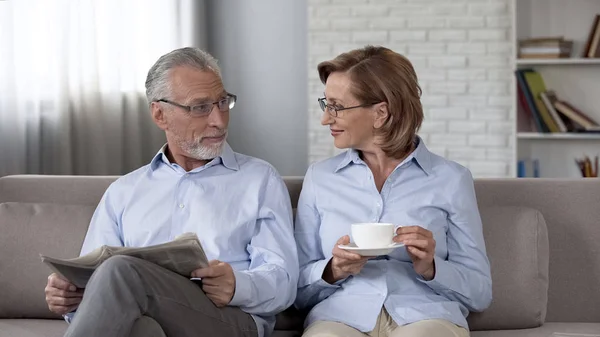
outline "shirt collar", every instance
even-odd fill
[[[234,152],[227,142],[225,143],[221,155],[215,158],[205,165],[208,167],[216,165],[221,164],[227,168],[235,171],[239,170],[239,165],[235,156]],[[170,165],[172,164],[168,159],[165,152],[168,144],[164,144],[151,161],[150,166],[151,170],[156,170],[159,166],[161,162]]]
[[[431,154],[420,137],[416,135],[415,141],[417,145],[416,149],[411,152],[408,157],[399,164],[398,167],[410,161],[415,161],[419,166],[427,175],[431,174],[432,170],[431,163]],[[364,163],[360,157],[359,152],[355,149],[348,149],[342,161],[338,165],[335,170],[336,173],[351,164],[357,164]]]

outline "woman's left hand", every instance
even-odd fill
[[[400,243],[404,243],[413,263],[413,266],[417,274],[421,275],[426,280],[432,280],[435,275],[435,269],[434,258],[436,243],[434,238],[432,232],[419,226],[406,226],[404,227],[399,227],[396,231],[396,236],[394,237],[394,241]]]

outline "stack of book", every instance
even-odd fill
[[[518,58],[566,58],[570,57],[573,45],[573,40],[566,40],[561,36],[557,37],[540,37],[520,40],[518,48]]]
[[[589,33],[585,47],[583,50],[582,57],[587,58],[600,58],[600,14],[597,14],[594,20]]]
[[[548,90],[540,73],[532,69],[520,69],[515,72],[518,84],[518,96],[520,105],[532,122],[536,131],[545,133],[552,132],[600,132],[600,124],[568,102],[559,98],[554,91]]]

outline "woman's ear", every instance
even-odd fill
[[[380,103],[379,103],[374,106],[375,112],[374,128],[377,129],[381,128],[385,123],[389,116],[388,105],[386,102],[382,102]]]
[[[150,107],[152,118],[155,124],[162,130],[166,130],[168,124],[166,120],[167,116],[166,115],[166,111],[164,110],[162,105],[158,102],[151,102]]]

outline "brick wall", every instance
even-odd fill
[[[425,121],[419,134],[432,151],[467,166],[476,177],[497,177],[510,176],[514,150],[511,91],[512,75],[510,62],[512,25],[510,2],[506,0],[309,0],[309,161],[313,162],[338,153],[327,128],[320,125],[321,112],[315,99],[322,96],[323,88],[315,68],[320,61],[333,58],[340,53],[369,44],[386,46],[408,57],[415,67],[423,93],[422,100],[425,111]]]

